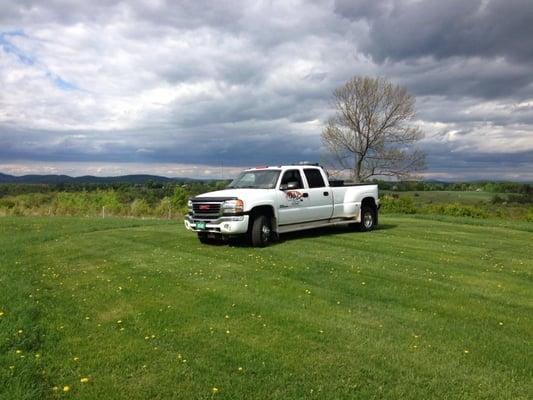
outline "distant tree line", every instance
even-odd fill
[[[399,191],[399,192],[406,191],[482,191],[494,193],[510,193],[531,195],[533,192],[533,185],[529,183],[503,182],[442,182],[420,181],[394,181],[372,180],[379,185],[380,190]]]

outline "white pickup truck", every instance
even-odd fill
[[[352,225],[363,231],[370,231],[377,225],[379,202],[377,184],[354,184],[346,185],[341,181],[329,181],[326,173],[320,166],[307,164],[270,167],[258,167],[245,170],[223,190],[206,193],[190,199],[188,203],[189,210],[184,221],[186,229],[197,232],[199,240],[203,243],[208,243],[217,238],[241,235],[246,235],[253,246],[264,247],[281,233],[334,225]]]

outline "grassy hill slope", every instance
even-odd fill
[[[431,398],[526,399],[532,391],[533,295],[532,291],[533,235],[529,225],[501,227],[487,220],[480,226],[457,219],[435,220],[401,216],[382,216],[380,229],[366,234],[337,229],[285,236],[281,243],[264,249],[229,246],[203,246],[179,224],[155,220],[0,217],[0,398],[146,399],[150,398],[219,399],[370,399],[374,398],[417,399]]]

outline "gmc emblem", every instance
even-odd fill
[[[209,208],[209,205],[203,204],[204,205],[199,205],[199,210],[209,210],[210,206]]]

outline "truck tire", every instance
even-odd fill
[[[364,232],[373,230],[377,223],[377,217],[376,208],[369,206],[363,206],[361,209],[361,221],[359,224],[359,230]]]
[[[271,225],[270,220],[267,216],[263,215],[257,215],[253,220],[249,234],[250,236],[250,242],[253,247],[263,247],[267,246],[270,242],[272,237]]]

